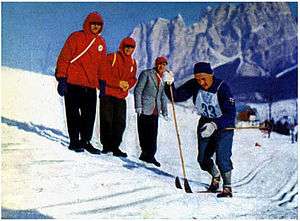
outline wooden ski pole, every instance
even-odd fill
[[[186,192],[188,193],[192,193],[192,191],[188,182],[186,175],[185,167],[184,163],[183,154],[180,137],[179,134],[178,126],[176,116],[175,110],[174,99],[172,87],[170,84],[170,89],[171,101],[173,113],[174,122],[177,138],[179,150],[181,162],[182,169],[184,180],[184,187]],[[177,177],[176,176],[175,183],[176,187],[178,188],[182,188],[180,184],[179,178]]]

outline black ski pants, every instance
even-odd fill
[[[109,96],[104,96],[100,98],[100,140],[103,146],[103,150],[113,151],[118,150],[120,145],[122,141],[123,134],[125,130],[126,124],[126,109],[127,107],[125,99],[120,99],[115,97]]]
[[[96,110],[96,106],[97,98],[96,89],[88,88],[75,85],[67,84],[67,91],[65,95],[65,106],[67,122],[68,131],[70,139],[70,145],[79,145],[79,139],[81,138],[82,141],[89,142],[92,137],[95,118]]]
[[[157,144],[158,124],[158,115],[146,115],[142,114],[138,116],[137,120],[138,130],[139,140],[142,152],[141,155],[142,158],[152,160],[157,150]]]

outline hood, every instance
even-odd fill
[[[121,42],[119,46],[119,51],[123,53],[124,51],[125,46],[127,45],[134,46],[135,48],[136,44],[136,43],[134,39],[130,37],[125,37],[127,38],[124,38]]]
[[[97,12],[93,12],[89,14],[86,18],[83,24],[83,29],[85,33],[87,33],[91,34],[92,32],[90,30],[90,24],[88,23],[93,22],[98,22],[102,24],[102,26],[100,32],[101,33],[103,29],[104,24],[102,16]]]

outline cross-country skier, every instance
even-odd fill
[[[170,84],[174,93],[174,102],[180,102],[185,101],[192,97],[195,106],[200,117],[197,130],[198,144],[198,158],[197,158],[201,168],[209,173],[212,177],[211,183],[207,191],[216,192],[218,191],[221,176],[223,180],[223,191],[216,196],[219,197],[232,197],[231,178],[231,171],[233,168],[231,159],[232,151],[232,146],[234,131],[232,130],[223,130],[227,127],[234,127],[236,111],[235,106],[235,102],[229,88],[225,82],[217,78],[213,75],[213,71],[209,63],[199,62],[194,65],[194,78],[186,82],[181,86],[176,89],[173,83],[174,79],[173,75],[167,72],[164,74],[165,90],[166,94],[170,99]],[[216,165],[212,157],[215,152],[216,154]]]

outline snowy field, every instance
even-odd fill
[[[198,117],[192,111],[176,105],[179,128],[183,145],[187,174],[191,188],[195,193],[189,194],[174,187],[174,178],[182,175],[180,164],[175,131],[172,120],[168,121],[160,119],[159,128],[157,160],[163,165],[159,168],[143,163],[137,159],[140,153],[138,141],[132,94],[128,98],[127,126],[121,148],[129,154],[128,158],[118,158],[111,155],[92,155],[86,152],[78,153],[67,150],[68,140],[66,128],[63,101],[56,93],[56,82],[54,77],[3,67],[1,71],[2,81],[1,89],[2,95],[1,125],[2,135],[1,140],[2,152],[2,218],[78,218],[85,219],[92,218],[129,219],[136,218],[201,219],[213,219],[217,218],[234,219],[298,219],[298,170],[297,144],[291,144],[289,137],[273,133],[269,140],[257,130],[240,130],[235,132],[233,148],[233,198],[220,199],[210,193],[196,193],[207,188],[211,178],[201,170],[197,162],[196,129]],[[103,149],[99,143],[99,124],[97,115],[93,140],[94,146]],[[172,117],[170,104],[168,116]],[[255,145],[257,142],[261,147]]]

